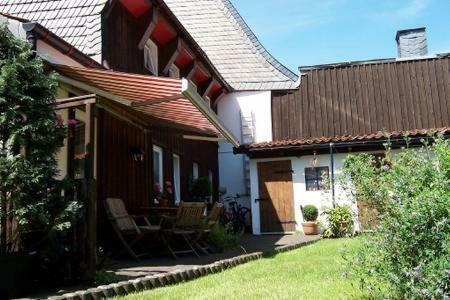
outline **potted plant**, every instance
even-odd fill
[[[317,225],[318,210],[316,206],[312,205],[305,205],[302,210],[304,221],[302,224],[304,233],[306,235],[317,235],[318,233],[318,223]]]
[[[208,177],[204,176],[206,177],[200,177],[192,181],[190,193],[194,201],[208,201],[209,197],[212,195],[212,188],[211,183]]]

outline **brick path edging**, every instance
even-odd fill
[[[306,245],[311,244],[319,240],[319,239],[276,247],[274,251],[259,252],[255,252],[238,256],[228,259],[217,261],[211,264],[201,266],[197,266],[184,270],[177,270],[165,273],[156,274],[111,284],[89,289],[66,294],[59,296],[50,297],[47,299],[56,300],[94,300],[103,299],[116,296],[122,296],[132,293],[170,285],[188,281],[211,274],[217,273],[251,261],[263,258],[263,257],[280,253],[296,249]]]

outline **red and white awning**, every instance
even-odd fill
[[[52,65],[60,75],[59,80],[63,82],[122,104],[153,117],[191,127],[207,134],[220,134],[235,146],[239,144],[237,139],[233,135],[221,122],[217,116],[186,79],[177,79],[142,75],[120,72],[61,65]]]

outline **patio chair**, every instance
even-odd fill
[[[176,259],[178,254],[183,254],[192,253],[199,256],[194,247],[193,242],[194,235],[196,234],[201,227],[201,224],[204,220],[204,212],[207,204],[203,203],[181,202],[176,217],[163,216],[163,224],[167,222],[171,224],[163,230],[167,243],[167,247],[172,256]],[[175,249],[176,242],[183,242],[188,249]],[[182,239],[175,240],[178,235]]]
[[[211,210],[209,215],[206,219],[195,240],[195,245],[197,249],[206,254],[212,251],[210,246],[206,241],[209,234],[214,226],[219,222],[222,212],[224,208],[224,204],[219,202],[215,202]]]
[[[139,216],[129,215],[122,200],[117,198],[107,198],[105,202],[106,213],[111,223],[113,228],[128,254],[137,260],[141,257],[149,254],[149,252],[141,253],[136,253],[135,247],[138,242],[149,236],[158,234],[161,229],[161,225],[152,225],[149,221],[146,216]],[[145,225],[137,225],[136,220],[141,219],[144,221]]]

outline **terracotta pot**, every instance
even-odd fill
[[[302,222],[303,230],[305,235],[317,235],[318,233],[318,226],[317,222],[304,222],[303,224]]]

